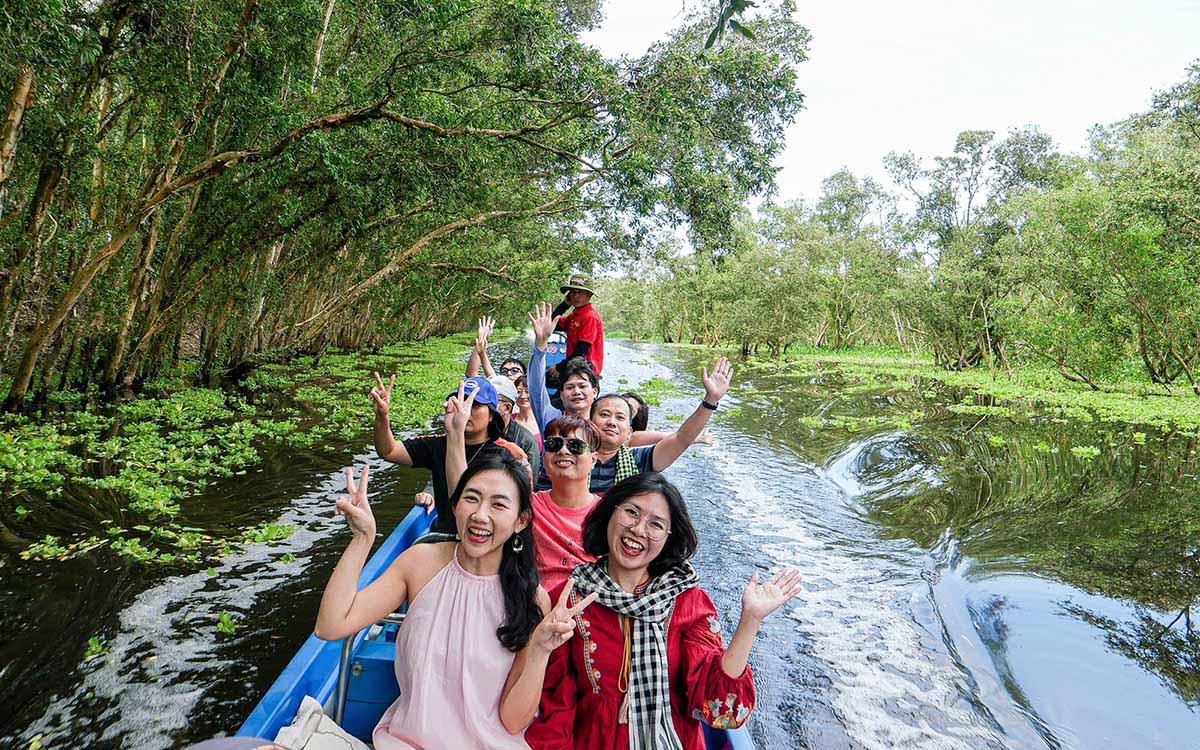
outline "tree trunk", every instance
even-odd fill
[[[334,8],[335,0],[326,0],[321,28],[316,37],[313,61],[310,79],[310,90],[315,91],[316,87],[316,83],[319,73],[320,65],[325,38]]]
[[[101,381],[101,385],[110,397],[114,394],[119,370],[128,340],[129,333],[135,313],[143,295],[144,284],[156,247],[159,235],[159,220],[151,221],[151,226],[143,241],[142,249],[135,263],[132,275],[127,286],[127,297],[125,311],[119,323],[117,333]]]
[[[96,154],[93,159],[92,178],[92,199],[89,211],[89,217],[94,226],[99,220],[103,206],[104,164],[100,147],[104,138],[100,136],[96,145]],[[98,113],[98,130],[103,127],[103,123],[109,112],[113,95],[113,86],[111,78],[105,78],[101,104]]]
[[[14,374],[11,387],[2,407],[6,411],[15,411],[19,409],[28,390],[38,360],[50,338],[58,329],[71,311],[81,295],[87,290],[95,277],[113,255],[117,253],[135,233],[140,222],[140,217],[134,221],[129,221],[104,247],[85,263],[74,276],[62,299],[47,319],[36,327],[28,339],[20,362]]]
[[[17,73],[6,110],[4,119],[0,126],[0,216],[4,214],[7,189],[6,182],[12,171],[12,166],[15,160],[16,145],[25,113],[33,102],[33,71],[27,63],[20,63],[17,68]]]

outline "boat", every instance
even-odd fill
[[[399,693],[394,671],[395,639],[403,620],[403,613],[395,613],[353,637],[338,641],[324,641],[311,634],[236,732],[239,736],[273,739],[280,729],[290,724],[305,696],[310,696],[323,706],[326,715],[335,719],[346,732],[367,742],[384,711],[393,703]],[[369,585],[406,549],[420,536],[428,531],[436,515],[415,506],[365,564],[358,582],[359,590]],[[712,750],[755,750],[753,742],[746,728],[728,731],[705,728],[707,749]]]
[[[564,360],[567,352],[567,346],[566,333],[559,331],[555,331],[548,341],[546,348],[545,365],[547,368],[555,366]],[[558,394],[558,388],[547,385],[546,390],[548,395],[552,398]]]

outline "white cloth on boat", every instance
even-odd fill
[[[343,730],[334,720],[323,713],[322,706],[310,696],[305,696],[291,725],[281,728],[273,741],[292,750],[369,750],[367,745]]]
[[[499,700],[515,655],[501,645],[495,633],[506,617],[499,576],[475,576],[459,565],[457,548],[453,559],[414,597],[396,641],[395,669],[401,696],[389,707],[372,733],[375,750],[529,750],[522,734],[510,735],[499,719]]]

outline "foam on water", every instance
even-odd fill
[[[906,543],[879,539],[848,507],[842,488],[821,471],[816,479],[791,471],[796,458],[767,448],[773,454],[748,464],[745,456],[717,451],[713,463],[733,492],[727,511],[751,534],[773,540],[760,546],[776,564],[800,568],[809,585],[788,610],[828,670],[832,703],[852,741],[863,748],[909,747],[963,749],[1004,746],[991,725],[970,706],[971,687],[941,644],[941,633],[929,631],[914,619],[913,610],[927,606],[928,587],[919,574],[924,565],[922,552]],[[786,498],[767,488],[789,488]]]

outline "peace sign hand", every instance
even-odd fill
[[[722,399],[729,389],[733,372],[732,366],[726,358],[722,356],[715,362],[711,375],[706,367],[702,369],[702,383],[706,392],[705,400],[715,405]]]
[[[742,602],[742,615],[760,623],[769,615],[798,594],[801,589],[801,575],[796,569],[784,569],[777,572],[760,585],[757,572],[753,574],[743,593]]]
[[[461,381],[459,387],[457,396],[451,396],[444,404],[444,422],[447,434],[465,434],[466,428],[472,412],[475,398],[478,392],[478,388],[473,388],[468,396],[464,396],[465,381]]]
[[[530,637],[530,645],[535,649],[548,654],[569,641],[575,630],[574,617],[595,601],[597,594],[593,592],[583,599],[574,607],[567,606],[574,583],[573,579],[569,578],[555,606],[543,618]]]
[[[367,498],[367,492],[369,469],[369,465],[364,465],[359,481],[355,483],[352,467],[345,468],[345,473],[348,496],[338,496],[335,505],[335,514],[345,517],[353,534],[370,539],[374,539],[376,532],[376,523]]]
[[[370,391],[370,397],[372,401],[376,417],[387,418],[389,413],[391,393],[394,386],[395,374],[391,375],[388,384],[385,386],[378,372],[373,372],[377,385]]]
[[[540,302],[535,304],[534,313],[529,314],[529,319],[532,325],[535,336],[535,347],[539,349],[545,349],[550,337],[553,333],[561,317],[552,315],[553,309],[549,303]]]

